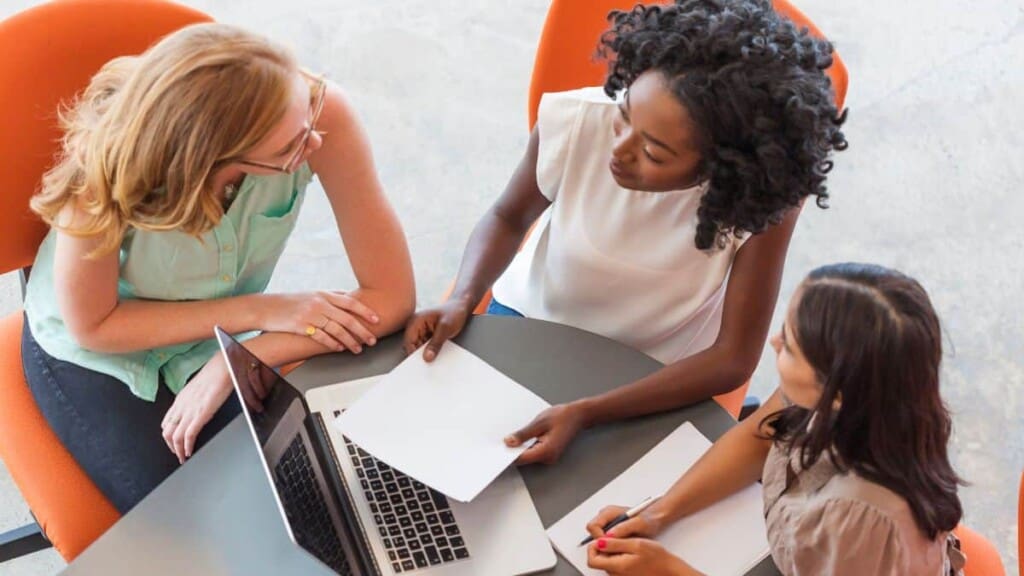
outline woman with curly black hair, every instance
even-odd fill
[[[576,326],[627,343],[668,365],[664,369],[603,395],[552,407],[506,440],[511,446],[538,437],[518,462],[554,461],[581,428],[603,422],[670,409],[732,391],[749,378],[761,354],[778,293],[787,248],[803,201],[810,195],[824,208],[830,152],[846,148],[830,82],[824,71],[832,64],[832,45],[801,30],[775,12],[767,0],[679,0],[672,6],[641,6],[608,15],[612,26],[601,38],[601,51],[610,63],[605,87],[544,94],[527,152],[502,195],[474,229],[450,301],[417,314],[406,328],[405,343],[409,352],[426,343],[424,358],[432,361],[444,341],[459,333],[487,289],[494,283],[489,313],[523,315]],[[517,248],[538,216],[539,224],[517,256]]]

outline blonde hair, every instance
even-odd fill
[[[72,235],[96,237],[99,241],[93,256],[116,250],[128,228],[156,231],[178,230],[198,237],[213,228],[223,215],[223,209],[210,185],[211,176],[226,163],[237,159],[260,142],[286,114],[297,66],[290,52],[253,33],[222,24],[197,24],[171,34],[140,55],[112,59],[92,79],[84,93],[59,115],[64,134],[57,163],[43,176],[41,190],[30,200],[31,209],[50,225]],[[69,219],[58,216],[72,202],[85,217]]]

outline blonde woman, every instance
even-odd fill
[[[52,227],[39,250],[27,289],[23,358],[27,380],[45,417],[80,465],[122,513],[134,505],[239,411],[225,366],[211,337],[215,323],[236,334],[256,334],[246,345],[268,364],[277,365],[331,351],[360,351],[401,326],[414,309],[415,293],[410,259],[403,233],[377,179],[368,141],[348,101],[336,85],[303,72],[289,52],[259,36],[222,24],[201,24],[171,34],[140,56],[114,59],[97,74],[81,97],[62,115],[65,131],[62,153],[32,201],[32,209]],[[268,294],[263,292],[296,220],[307,184],[315,174],[324,186],[359,286],[348,293]],[[263,390],[251,390],[246,400],[258,407]]]

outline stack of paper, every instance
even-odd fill
[[[527,424],[550,404],[456,344],[448,342],[432,364],[424,362],[421,350],[414,353],[372,387],[352,406],[335,420],[334,425],[345,436],[378,459],[446,495],[462,502],[470,502],[525,450],[525,446],[510,448],[504,445],[503,438]]]
[[[703,573],[716,576],[741,576],[758,564],[769,552],[763,515],[763,498],[760,484],[754,484],[729,498],[674,524],[656,538],[664,547]],[[579,542],[587,535],[585,527],[603,507],[610,505],[634,506],[647,497],[661,495],[708,450],[711,444],[692,424],[686,423],[672,433],[632,466],[549,529],[547,534],[558,551],[585,575],[601,576],[605,573],[587,568],[587,546],[580,547]]]

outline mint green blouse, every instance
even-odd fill
[[[240,186],[235,199],[218,225],[198,239],[180,231],[156,232],[132,229],[125,236],[120,249],[119,300],[140,299],[178,301],[222,298],[262,292],[267,286],[287,240],[295,225],[306,187],[313,175],[307,164],[303,164],[295,173],[270,176],[247,175]],[[40,246],[27,287],[25,310],[33,337],[49,355],[113,377],[124,382],[136,396],[151,401],[155,399],[161,379],[175,395],[184,387],[190,377],[218,352],[217,340],[211,339],[123,354],[98,353],[82,348],[69,333],[63,321],[54,292],[54,254],[56,234],[52,229]]]

